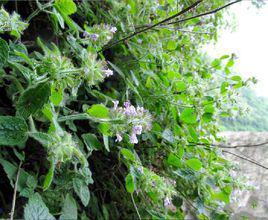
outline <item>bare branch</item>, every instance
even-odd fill
[[[265,166],[257,162],[256,162],[250,158],[241,156],[235,153],[229,151],[223,150],[223,152],[234,156],[241,159],[249,162],[258,166],[267,170],[268,170],[268,167]]]
[[[113,42],[105,47],[99,51],[97,52],[100,52],[106,49],[110,48],[127,40],[132,38],[137,35],[147,31],[153,28],[171,20],[183,14],[184,14],[190,10],[195,7],[203,1],[204,0],[199,0],[195,2],[195,3],[179,12],[174,15],[167,18],[159,22],[144,28],[140,30],[136,31],[133,33],[117,41]]]

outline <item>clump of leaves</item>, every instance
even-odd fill
[[[12,40],[5,34],[0,39],[0,85],[1,89],[0,128],[0,162],[12,187],[16,186],[20,196],[28,199],[27,205],[21,200],[24,211],[14,209],[16,217],[28,219],[126,219],[149,218],[180,219],[185,217],[184,209],[189,206],[200,219],[223,219],[227,216],[223,203],[229,203],[232,190],[242,184],[228,173],[233,165],[223,157],[220,149],[210,145],[220,139],[217,134],[219,130],[217,121],[223,116],[229,116],[235,111],[240,111],[237,99],[239,88],[247,86],[251,80],[243,81],[240,76],[232,75],[233,57],[226,55],[211,61],[198,50],[202,43],[215,39],[217,27],[223,22],[221,13],[207,17],[188,19],[182,22],[161,23],[148,31],[151,25],[170,17],[189,5],[189,1],[160,1],[156,3],[152,1],[89,1],[56,0],[43,4],[37,1],[36,8],[28,19],[33,25],[24,22],[16,12],[8,13],[3,7],[0,12],[0,33],[7,33],[17,38]],[[223,5],[226,1],[220,0],[201,4],[195,9],[181,14],[182,18]],[[53,42],[45,40],[46,36],[33,27],[41,20],[54,30]],[[19,39],[23,31],[29,35],[33,30],[39,38],[35,39],[34,45],[28,45]],[[192,35],[182,30],[188,30],[198,34]],[[26,6],[18,5],[21,10],[29,4],[25,2]],[[3,217],[10,211],[5,209]],[[4,200],[12,195],[4,195]],[[11,7],[9,2],[4,7]]]

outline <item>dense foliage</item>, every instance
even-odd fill
[[[228,213],[223,207],[230,202],[231,192],[242,184],[228,173],[234,166],[223,157],[221,150],[209,144],[219,140],[217,134],[219,130],[218,122],[221,117],[230,116],[239,109],[236,99],[238,90],[248,84],[251,80],[243,81],[240,76],[232,75],[233,57],[225,55],[210,62],[199,51],[200,46],[208,41],[217,39],[217,28],[221,25],[227,25],[223,20],[222,10],[216,11],[207,16],[191,17],[220,7],[229,2],[225,0],[204,1],[176,0],[120,0],[88,1],[56,0],[51,2],[13,1],[4,4],[0,11],[0,116],[0,160],[2,177],[0,181],[2,217],[7,218],[9,212],[17,218],[34,219],[135,219],[139,218],[156,219],[183,219],[189,211],[200,219],[228,219]],[[191,6],[194,2],[196,6],[175,17],[176,13]],[[158,25],[150,26],[172,16],[173,18]],[[18,199],[12,192],[18,190]]]
[[[229,131],[268,131],[268,99],[264,97],[258,97],[253,90],[245,89],[241,91],[241,97],[247,111],[242,115],[238,115],[236,114],[229,118],[225,118],[223,119],[221,124],[224,130]]]

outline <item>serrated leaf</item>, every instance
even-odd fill
[[[31,196],[24,210],[24,219],[31,220],[39,220],[43,219],[48,220],[54,220],[55,218],[50,214],[48,209],[46,205],[43,201],[41,197],[38,193],[36,193],[32,196]]]
[[[202,164],[201,161],[195,158],[194,158],[187,160],[185,163],[186,165],[196,171],[198,171],[202,168]]]
[[[2,68],[5,64],[8,58],[9,54],[9,47],[6,41],[1,38],[0,39],[0,68]]]
[[[28,127],[24,119],[20,118],[21,117],[5,116],[0,116],[0,145],[5,145],[12,146],[20,144],[25,142],[28,136],[27,131],[28,133]]]
[[[109,116],[109,109],[104,106],[105,105],[99,104],[94,104],[96,105],[92,105],[87,111],[87,113],[91,116],[98,118],[108,118]]]
[[[134,178],[130,173],[126,176],[125,180],[125,184],[127,192],[132,193],[133,193],[135,189],[135,185]]]
[[[195,110],[191,108],[185,108],[182,112],[180,116],[180,118],[182,121],[183,122],[187,124],[193,124],[197,122],[197,117],[195,113]]]
[[[42,107],[48,102],[50,94],[50,85],[47,83],[41,83],[43,84],[38,84],[25,90],[21,96],[20,96],[18,101],[17,104],[17,111],[19,115],[25,118],[27,118],[31,115],[35,113],[39,110],[42,110]]]
[[[88,205],[90,198],[90,193],[87,185],[83,180],[76,178],[73,179],[73,183],[74,191],[75,191],[77,195],[80,199],[82,203],[85,207]]]
[[[70,220],[77,219],[77,207],[75,199],[69,194],[67,194],[65,199],[64,202],[62,209],[62,213],[60,217],[60,220]]]

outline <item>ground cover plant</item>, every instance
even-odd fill
[[[240,76],[232,74],[234,56],[224,55],[210,62],[199,50],[204,43],[217,39],[217,29],[223,25],[228,25],[230,21],[224,21],[223,11],[240,1],[231,2],[224,0],[207,1],[173,0],[112,0],[86,1],[56,0],[52,1],[2,1],[0,12],[0,160],[1,167],[0,192],[0,216],[4,218],[51,219],[184,219],[189,213],[201,219],[228,219],[229,213],[224,207],[230,202],[232,191],[243,186],[242,182],[229,173],[235,166],[223,157],[223,151],[212,143],[220,140],[218,122],[221,117],[230,117],[234,111],[240,111],[237,99],[240,88],[248,85],[253,79],[242,80]]]

